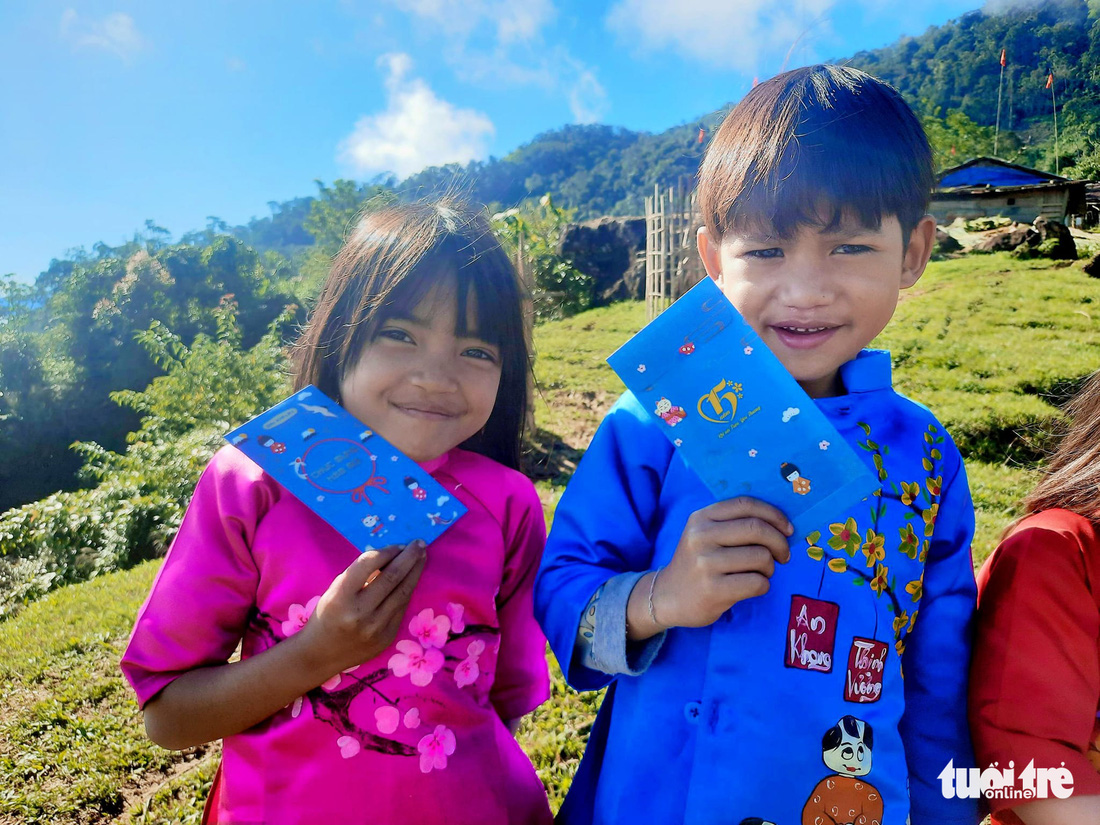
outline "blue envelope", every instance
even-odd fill
[[[796,537],[804,536],[881,488],[875,477],[710,278],[705,278],[606,360],[641,403],[659,421],[659,427],[718,500],[747,494],[779,507],[793,523]]]
[[[311,384],[229,433],[224,438],[252,460],[362,552],[390,545],[404,545],[418,538],[429,544],[466,512],[466,508],[415,462],[407,457]]]

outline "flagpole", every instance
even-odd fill
[[[1056,175],[1060,174],[1059,154],[1058,133],[1055,95],[1053,71],[1050,71],[1050,84],[1052,99],[1052,111],[1054,127],[1055,151]]]
[[[998,155],[999,124],[1000,120],[1003,82],[1004,71],[1006,60],[1005,49],[1002,49],[1002,53],[1000,61],[1000,76],[998,88],[998,96],[994,146],[994,156]]]

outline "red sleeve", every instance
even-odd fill
[[[507,556],[497,602],[501,633],[497,668],[490,700],[503,720],[516,719],[531,711],[549,698],[549,678],[546,660],[546,639],[535,619],[533,611],[533,587],[546,539],[546,529],[540,500],[534,487],[528,479],[516,476],[515,492],[508,499],[504,523]]]
[[[1100,795],[1100,775],[1086,756],[1100,702],[1100,594],[1095,589],[1100,582],[1100,546],[1087,520],[1062,511],[1051,511],[1028,518],[995,550],[979,574],[979,609],[970,680],[969,709],[975,755],[980,768],[996,762],[1003,768],[1013,761],[1017,775],[1033,760],[1036,768],[1066,766],[1074,778],[1075,795]],[[1010,800],[990,800],[994,812],[1018,803]]]

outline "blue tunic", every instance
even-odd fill
[[[975,591],[971,554],[973,509],[961,456],[932,413],[892,391],[889,353],[868,350],[841,368],[846,395],[815,400],[834,426],[879,476],[883,493],[839,514],[809,535],[791,537],[792,561],[776,567],[768,594],[737,603],[709,628],[673,628],[639,649],[626,650],[622,597],[597,620],[598,631],[620,640],[622,666],[598,670],[573,655],[578,623],[593,594],[612,578],[668,564],[690,514],[714,500],[676,453],[647,411],[627,392],[604,420],[558,506],[536,586],[536,612],[571,686],[584,690],[611,685],[560,818],[569,823],[739,823],[754,816],[778,825],[822,821],[836,807],[839,822],[892,825],[941,825],[978,821],[974,802],[944,799],[937,776],[948,764],[973,766],[966,716],[966,682]],[[871,755],[858,769],[842,759],[840,740]]]

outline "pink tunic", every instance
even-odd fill
[[[532,615],[532,586],[546,534],[538,496],[526,477],[477,454],[456,449],[422,466],[470,511],[428,548],[426,565],[394,645],[378,657],[332,679],[253,728],[224,740],[223,774],[217,816],[219,822],[547,823],[551,818],[545,792],[528,759],[502,722],[533,710],[549,696],[544,638]],[[238,451],[228,446],[216,454],[200,480],[178,534],[137,620],[121,666],[143,706],[177,676],[194,668],[225,663],[243,638],[242,658],[257,654],[302,628],[326,587],[358,556],[354,547]]]

